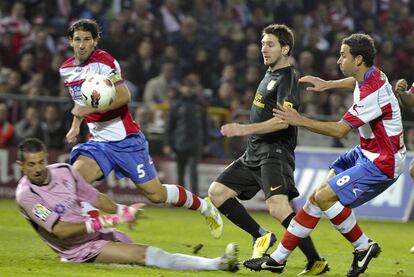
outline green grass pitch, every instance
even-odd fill
[[[58,258],[37,235],[19,213],[13,200],[0,200],[0,277],[38,276],[47,277],[83,276],[87,277],[98,276],[157,276],[161,277],[196,276],[275,276],[268,272],[255,273],[243,268],[236,273],[216,272],[174,271],[136,266],[124,266],[89,264],[61,264]],[[191,254],[197,244],[205,245],[197,255],[212,257],[221,255],[227,243],[233,241],[239,243],[241,260],[250,258],[252,241],[248,235],[225,220],[224,233],[220,240],[216,240],[210,236],[209,231],[202,218],[198,213],[180,208],[147,207],[144,216],[139,220],[139,224],[135,231],[128,231],[123,226],[119,227],[137,241],[142,243],[160,247],[167,251]],[[361,228],[373,239],[379,242],[383,251],[379,257],[371,262],[365,276],[370,277],[399,276],[409,276],[414,277],[414,255],[408,251],[414,244],[414,223],[383,222],[375,221],[360,221]],[[327,220],[322,220],[312,235],[319,251],[330,263],[331,271],[323,276],[345,276],[352,261],[352,247],[338,232],[332,228]],[[305,259],[302,253],[297,250],[291,255],[283,276],[294,276],[304,268]],[[283,233],[281,226],[266,213],[253,213],[254,217],[265,227],[275,232],[279,239]]]

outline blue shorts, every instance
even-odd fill
[[[330,168],[334,169],[337,175],[327,182],[334,191],[342,204],[349,207],[354,208],[359,206],[370,200],[380,194],[392,185],[398,178],[393,179],[385,174],[371,161],[363,154],[359,146],[358,146],[339,157],[333,162]]]
[[[157,177],[157,173],[152,160],[149,154],[149,146],[145,136],[142,133],[131,135],[120,141],[106,142],[92,140],[74,147],[71,152],[70,161],[72,165],[80,154],[96,161],[103,173],[103,178],[106,178],[113,169],[114,169],[116,178],[119,179],[126,177],[130,178],[134,183],[139,184],[149,181]]]

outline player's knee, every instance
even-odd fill
[[[222,184],[217,182],[213,182],[210,186],[208,190],[208,195],[211,200],[215,206],[220,206],[226,200],[231,197],[234,197],[231,192],[232,191]]]
[[[280,199],[274,200],[270,203],[267,202],[268,211],[271,216],[281,222],[290,214],[293,212],[293,211],[287,199],[288,198],[284,199]]]

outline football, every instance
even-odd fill
[[[104,109],[110,106],[114,99],[116,92],[115,86],[112,82],[108,77],[104,75],[94,74],[95,75],[88,76],[81,86],[81,95],[82,99],[86,106],[96,109]]]

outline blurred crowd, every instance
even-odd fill
[[[410,83],[414,80],[414,3],[408,0],[222,0],[43,0],[9,1],[0,1],[0,147],[30,136],[42,138],[50,148],[61,149],[67,147],[64,137],[71,123],[70,111],[72,106],[69,94],[60,79],[58,71],[60,64],[72,54],[66,35],[66,29],[76,19],[87,18],[96,19],[102,29],[101,39],[98,47],[108,52],[120,62],[123,76],[132,94],[131,111],[150,140],[161,141],[160,145],[169,141],[168,126],[168,112],[173,103],[185,97],[207,109],[207,126],[191,126],[207,134],[206,144],[201,145],[204,155],[220,158],[239,155],[244,148],[243,138],[226,141],[220,136],[219,127],[227,121],[247,122],[248,114],[256,89],[266,70],[262,63],[260,42],[262,28],[271,23],[285,23],[294,30],[296,41],[291,61],[302,75],[312,74],[327,79],[338,79],[342,76],[336,63],[342,39],[353,32],[364,32],[374,37],[377,49],[376,64],[385,72],[392,83],[403,77]],[[352,102],[352,93],[333,92],[321,94],[303,93],[303,112],[311,116],[337,120]],[[414,150],[414,130],[410,124],[414,117],[414,112],[404,109],[407,145]],[[330,139],[330,146],[344,146],[346,142]],[[86,139],[87,135],[85,130],[82,139]]]

